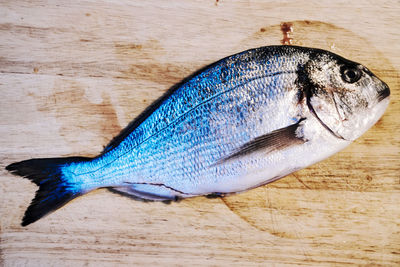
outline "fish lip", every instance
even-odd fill
[[[390,91],[389,87],[385,84],[382,86],[384,86],[384,90],[381,90],[378,94],[378,102],[380,102],[386,98],[390,96]]]

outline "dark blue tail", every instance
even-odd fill
[[[6,169],[12,173],[29,179],[37,185],[39,186],[35,197],[26,211],[21,224],[23,226],[30,224],[61,207],[71,200],[82,194],[74,185],[70,183],[68,178],[61,172],[61,167],[74,162],[81,162],[90,160],[89,158],[79,157],[70,157],[66,158],[55,158],[33,159],[14,163],[7,166]]]

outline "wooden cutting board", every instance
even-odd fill
[[[400,59],[400,6],[397,0],[378,3],[359,1],[207,1],[149,1],[100,0],[96,1],[0,1],[0,212],[0,266],[21,266],[210,265],[214,266],[289,265],[400,265],[400,92],[399,81]],[[29,158],[77,155],[94,156],[122,129],[144,109],[170,87],[201,67],[228,55],[254,47],[283,43],[316,47],[329,50],[366,65],[389,85],[392,93],[390,106],[381,120],[369,131],[345,150],[324,161],[270,184],[242,194],[219,199],[194,198],[171,204],[138,202],[100,189],[75,200],[51,215],[25,228],[20,226],[21,219],[37,188],[27,180],[10,175],[3,168],[10,163]]]

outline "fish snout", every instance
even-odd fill
[[[390,90],[387,84],[383,82],[382,81],[382,86],[378,92],[378,102],[379,102],[390,96]]]

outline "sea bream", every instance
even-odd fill
[[[137,118],[110,143],[101,154],[93,158],[74,157],[60,158],[31,159],[11,164],[5,168],[15,174],[28,178],[39,186],[38,190],[22,221],[22,225],[27,225],[62,206],[76,197],[96,189],[106,187],[118,192],[143,199],[159,201],[172,200],[210,194],[222,196],[247,190],[263,185],[326,158],[344,148],[375,124],[388,106],[390,91],[388,86],[365,67],[328,51],[318,49],[292,46],[268,46],[249,50],[227,57],[202,69],[175,86]]]

